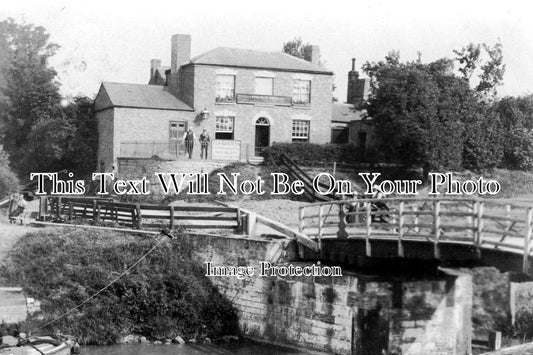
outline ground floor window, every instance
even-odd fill
[[[309,142],[309,134],[310,122],[305,120],[293,120],[292,125],[292,142]]]
[[[219,139],[234,140],[234,116],[216,116],[215,139]]]

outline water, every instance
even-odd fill
[[[204,355],[208,354],[219,355],[246,355],[250,354],[257,355],[305,355],[310,353],[302,351],[284,348],[252,342],[246,342],[242,343],[216,344],[179,344],[164,345],[142,344],[129,344],[93,347],[82,347],[81,355]]]

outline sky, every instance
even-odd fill
[[[533,23],[531,19],[533,7],[528,1],[496,0],[479,1],[453,0],[435,2],[414,0],[390,1],[369,0],[363,1],[240,0],[214,1],[208,0],[136,1],[68,0],[4,0],[0,5],[0,21],[9,17],[46,28],[52,41],[62,46],[49,63],[58,71],[62,94],[95,96],[102,81],[108,81],[147,84],[149,77],[150,59],[160,58],[164,65],[170,65],[170,36],[176,33],[190,34],[192,38],[192,56],[197,55],[219,46],[223,46],[280,52],[283,43],[300,36],[304,42],[318,45],[327,68],[334,72],[337,88],[334,94],[342,102],[346,100],[347,73],[351,67],[351,58],[355,56],[358,69],[367,61],[380,61],[390,50],[399,50],[401,60],[414,60],[421,53],[423,62],[428,62],[444,57],[454,57],[453,51],[471,42],[493,44],[501,40],[506,68],[503,86],[499,88],[499,96],[533,94]]]

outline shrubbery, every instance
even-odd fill
[[[321,144],[303,143],[276,143],[271,146],[264,149],[264,157],[266,165],[279,165],[280,156],[285,152],[295,163],[307,166],[319,166],[324,164],[325,162],[330,163],[334,162],[355,163],[359,162],[362,158],[357,149],[354,145]]]
[[[237,316],[229,301],[222,296],[204,275],[203,267],[192,258],[191,252],[183,244],[167,240],[137,266],[94,299],[72,313],[42,330],[43,334],[58,331],[77,336],[83,344],[110,344],[129,334],[139,334],[154,339],[169,339],[179,335],[188,339],[204,336],[215,338],[228,334],[234,334],[237,328]],[[82,302],[101,289],[149,250],[158,241],[154,237],[128,236],[119,233],[78,231],[66,233],[56,232],[31,233],[21,239],[11,253],[7,263],[0,268],[0,283],[22,286],[26,294],[41,301],[45,319],[41,321],[31,320],[22,325],[21,330],[28,332],[57,317]]]

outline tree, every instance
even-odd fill
[[[97,122],[94,114],[94,110],[93,100],[87,97],[81,96],[76,96],[71,103],[64,108],[64,114],[72,128],[67,139],[67,146],[65,149],[65,159],[72,170],[82,176],[89,174],[95,171],[97,158],[98,140]]]
[[[479,93],[483,98],[488,99],[494,98],[497,92],[497,87],[502,84],[506,66],[503,63],[503,47],[500,41],[492,47],[486,44],[475,44],[471,43],[459,50],[452,51],[458,56],[454,59],[459,62],[460,66],[459,71],[462,75],[463,79],[470,82],[474,73],[478,70],[478,81],[477,85],[473,85],[475,91]],[[483,50],[487,58],[483,62]]]
[[[2,76],[4,81],[0,87],[4,98],[0,115],[4,148],[10,157],[12,165],[19,174],[24,175],[55,164],[58,157],[57,150],[47,151],[35,149],[35,147],[48,148],[46,144],[40,144],[41,129],[45,130],[45,135],[60,132],[52,132],[53,128],[62,131],[62,123],[60,119],[60,103],[59,86],[56,80],[56,71],[48,65],[48,59],[56,52],[58,45],[49,42],[49,36],[43,27],[26,24],[22,25],[15,23],[13,18],[0,22],[0,47],[7,49],[3,56]]]
[[[478,118],[477,101],[473,92],[465,81],[453,74],[453,61],[445,58],[425,65],[420,61],[401,63],[399,53],[393,51],[382,61],[375,63],[366,62],[363,69],[371,78],[371,93],[367,107],[368,115],[374,119],[381,144],[381,150],[392,160],[411,166],[422,166],[425,172],[438,169],[461,169],[464,151],[466,127]]]

